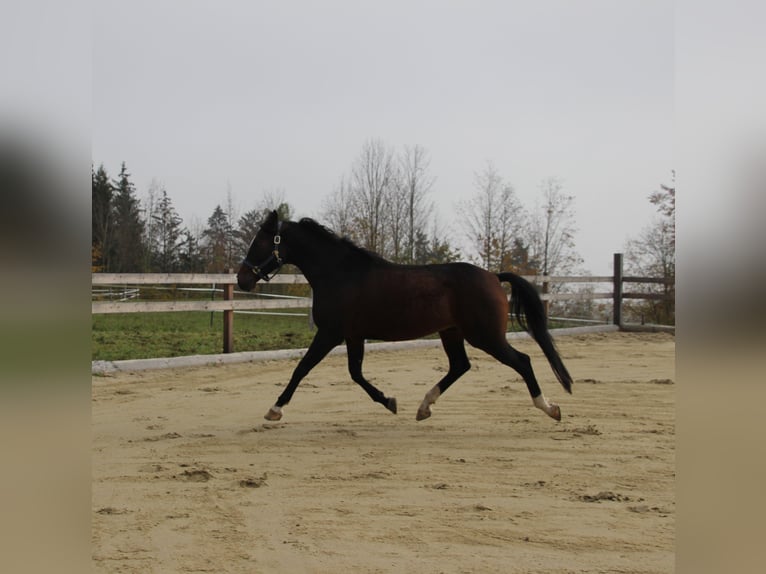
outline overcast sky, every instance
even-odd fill
[[[456,232],[455,243],[463,244],[455,203],[474,194],[474,174],[491,161],[528,208],[535,206],[541,179],[557,176],[575,199],[578,249],[591,273],[610,273],[613,252],[622,250],[628,236],[636,236],[655,214],[647,195],[671,181],[673,110],[673,4],[664,0],[404,1],[369,2],[327,0],[266,2],[108,1],[93,5],[93,161],[115,176],[124,160],[142,198],[154,178],[164,185],[186,225],[195,218],[204,223],[230,189],[241,212],[252,208],[266,190],[283,189],[297,216],[319,217],[322,201],[348,172],[366,139],[377,138],[396,148],[420,143],[429,153],[435,183],[431,197],[438,203],[444,229]]]

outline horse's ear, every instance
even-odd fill
[[[267,216],[262,226],[265,231],[273,233],[277,233],[278,221],[278,213],[276,210],[272,210]]]

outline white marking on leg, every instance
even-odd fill
[[[282,408],[279,406],[275,405],[270,408],[270,410],[273,412],[280,415],[282,414]]]
[[[554,403],[549,403],[542,393],[538,397],[534,397],[533,402],[536,407],[542,410],[552,418],[558,421],[562,420],[561,419],[561,411],[558,405]]]
[[[539,409],[543,410],[546,414],[550,414],[551,407],[544,395],[542,393],[538,396],[533,398],[533,402],[535,406]]]
[[[442,392],[436,384],[425,396],[418,410],[418,420],[430,416],[430,406],[436,402]]]
[[[429,405],[434,404],[441,395],[441,391],[437,384],[426,394],[425,399]]]

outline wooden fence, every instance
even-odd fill
[[[121,287],[129,291],[140,285],[221,285],[223,292],[223,300],[163,301],[92,301],[92,314],[165,312],[172,311],[223,311],[223,353],[230,353],[233,349],[233,323],[235,311],[279,309],[304,309],[312,307],[311,297],[274,298],[269,300],[257,299],[235,299],[236,274],[127,273],[123,274],[105,273],[93,273],[92,278],[92,287]],[[624,284],[637,283],[667,284],[673,281],[662,278],[623,276],[623,254],[614,254],[614,273],[610,276],[523,276],[529,281],[542,287],[541,297],[547,309],[549,301],[611,299],[613,303],[613,323],[622,327],[622,302],[626,299],[643,299],[668,300],[668,295],[652,293],[628,292],[624,290]],[[549,285],[558,283],[578,283],[611,284],[612,290],[600,292],[591,291],[560,293],[549,293]],[[306,285],[307,281],[302,274],[281,274],[274,277],[269,284]]]

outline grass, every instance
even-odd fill
[[[212,314],[212,325],[210,312],[167,312],[155,313],[98,314],[92,316],[92,360],[121,360],[222,353],[223,341],[223,313],[217,312]],[[238,314],[234,318],[234,351],[266,350],[308,347],[314,335],[308,324],[308,317]],[[292,308],[289,312],[302,312]]]
[[[202,354],[217,354],[222,352],[223,340],[223,316],[221,312],[212,313],[212,323],[210,312],[164,312],[152,313],[92,314],[92,360],[118,360],[173,357]],[[234,351],[251,351],[302,348],[308,347],[316,331],[310,328],[307,316],[256,315],[236,313],[234,319]],[[516,322],[508,322],[509,331],[518,329]],[[299,313],[309,311],[291,309],[284,312]],[[550,328],[558,326],[552,322]]]

